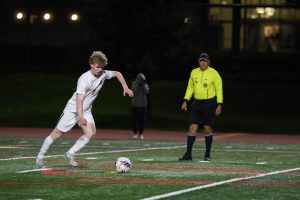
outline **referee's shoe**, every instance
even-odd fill
[[[177,160],[181,161],[192,161],[193,159],[191,154],[187,152],[185,152],[185,153],[182,157]]]
[[[204,155],[203,161],[206,162],[210,162],[211,160],[210,154],[206,153]]]

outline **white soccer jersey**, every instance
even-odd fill
[[[106,70],[104,70],[102,75],[100,77],[96,77],[89,71],[86,72],[79,77],[77,84],[77,88],[73,95],[68,102],[64,110],[67,111],[76,112],[76,98],[77,94],[81,94],[84,95],[83,108],[83,112],[90,110],[91,110],[92,106],[92,105],[104,83],[105,79],[111,79],[112,77],[112,71]]]

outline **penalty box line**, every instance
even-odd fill
[[[257,178],[273,175],[278,174],[285,173],[289,172],[296,171],[300,170],[300,168],[292,168],[294,169],[289,169],[278,171],[271,172],[267,173],[260,174],[246,177],[235,178],[223,181],[217,182],[210,184],[194,187],[182,190],[172,192],[160,195],[158,195],[142,199],[140,200],[157,200],[173,196],[175,196],[190,192],[207,188],[215,187],[216,186],[225,184],[230,183]]]

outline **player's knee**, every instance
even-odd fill
[[[92,136],[91,134],[91,138],[95,136],[96,135],[96,131],[93,131]]]
[[[211,133],[212,131],[212,130],[211,126],[204,125],[203,129],[203,133],[206,134],[207,133]]]
[[[57,129],[54,129],[50,135],[50,136],[54,141],[60,138],[63,134],[63,132]]]
[[[84,135],[88,138],[90,139],[94,137],[96,133],[96,131],[88,131],[90,132],[85,132]]]
[[[194,124],[191,124],[189,127],[189,133],[196,133],[198,128],[198,125]]]

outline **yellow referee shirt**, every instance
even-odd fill
[[[210,99],[216,96],[217,98],[217,103],[223,103],[223,95],[222,80],[218,72],[214,69],[210,67],[209,67],[203,71],[198,67],[198,68],[193,69],[190,75],[190,76],[184,99],[189,100],[190,100],[193,95],[195,100],[203,100]]]

